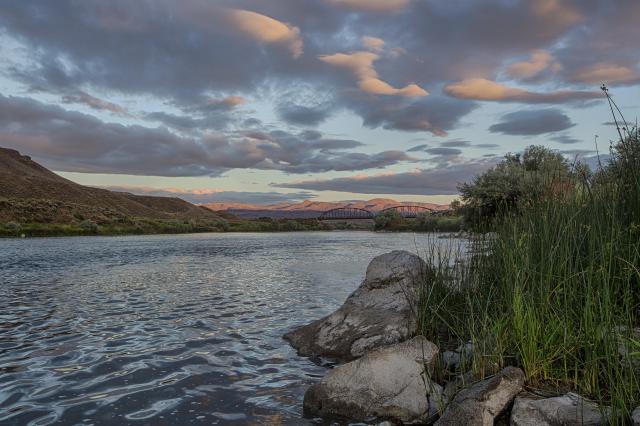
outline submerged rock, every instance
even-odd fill
[[[405,342],[371,351],[359,359],[334,368],[317,384],[310,387],[305,394],[304,399],[305,412],[324,416],[340,416],[363,420],[371,417],[375,417],[409,423],[422,423],[436,416],[437,411],[442,405],[442,388],[430,380],[427,373],[432,365],[439,349],[421,335]]]
[[[495,375],[459,392],[448,406],[443,415],[434,425],[441,426],[456,425],[475,426],[492,426],[496,417],[506,410],[515,396],[522,391],[524,380],[524,373],[520,369],[513,367],[507,367]]]
[[[283,336],[301,355],[323,357],[344,361],[356,359],[372,349],[404,341],[415,334],[417,326],[412,308],[416,303],[419,289],[428,269],[426,263],[419,257],[406,251],[393,251],[374,258],[368,266],[363,283],[354,291],[337,311],[305,326],[293,330]]]
[[[516,397],[511,414],[511,425],[520,426],[595,426],[608,424],[609,408],[600,409],[597,404],[586,400],[579,395],[571,393],[561,396],[543,399],[532,396]]]

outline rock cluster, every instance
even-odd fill
[[[420,293],[429,283],[430,270],[422,259],[406,251],[394,251],[374,258],[369,265],[363,283],[336,312],[290,332],[284,336],[302,355],[334,359],[344,363],[328,371],[320,382],[311,386],[304,395],[305,414],[332,417],[336,416],[365,421],[378,418],[379,425],[408,424],[434,424],[438,426],[490,426],[498,423],[519,426],[603,425],[611,423],[611,412],[575,394],[543,398],[523,392],[525,376],[522,370],[508,366],[494,375],[474,383],[468,372],[441,386],[432,379],[433,366],[437,358],[450,374],[461,374],[472,361],[473,346],[470,342],[453,351],[446,351],[440,355],[437,347],[422,336],[416,336],[417,324],[414,309]],[[633,424],[640,426],[640,407],[633,412]]]

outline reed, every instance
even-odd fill
[[[512,209],[498,214],[486,234],[475,239],[471,253],[466,256],[454,253],[432,254],[435,271],[426,283],[418,310],[420,331],[444,347],[471,341],[474,347],[472,369],[476,377],[484,377],[508,365],[517,365],[525,371],[528,389],[552,393],[575,391],[612,409],[611,422],[622,424],[629,420],[631,411],[640,404],[640,213],[640,143],[636,129],[627,132],[619,143],[612,147],[609,162],[592,176],[585,173],[572,173],[571,178],[558,185],[557,175],[549,174],[546,188],[557,188],[518,208],[515,214]],[[457,258],[460,266],[456,286],[443,274]]]

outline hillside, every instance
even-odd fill
[[[318,216],[323,212],[334,208],[349,207],[365,209],[375,213],[388,208],[400,205],[412,205],[425,207],[437,210],[447,210],[449,206],[430,203],[422,203],[410,201],[397,201],[392,199],[380,198],[370,200],[358,201],[323,202],[306,200],[299,203],[284,203],[269,205],[257,205],[233,203],[212,203],[203,205],[214,211],[226,211],[243,218],[267,217],[313,218]]]
[[[219,217],[209,209],[194,205],[178,198],[143,196],[122,192],[117,192],[80,185],[56,174],[15,150],[0,148],[0,198],[5,199],[0,205],[0,221],[17,221],[42,220],[54,223],[64,223],[85,218],[104,220],[112,220],[126,218],[177,219],[183,220],[194,219],[215,219]]]

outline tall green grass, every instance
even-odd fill
[[[634,330],[640,325],[640,143],[635,132],[612,149],[610,163],[592,177],[578,174],[569,183],[550,180],[547,195],[518,210],[517,214],[503,213],[493,224],[490,233],[474,241],[475,249],[466,259],[455,286],[442,273],[444,263],[451,264],[450,254],[434,255],[436,271],[425,287],[418,310],[421,333],[443,345],[453,346],[452,342],[472,341],[474,348],[472,368],[477,377],[484,377],[507,365],[515,365],[524,369],[529,389],[552,393],[575,391],[612,409],[611,423],[625,423],[634,408],[640,404],[640,342]]]

